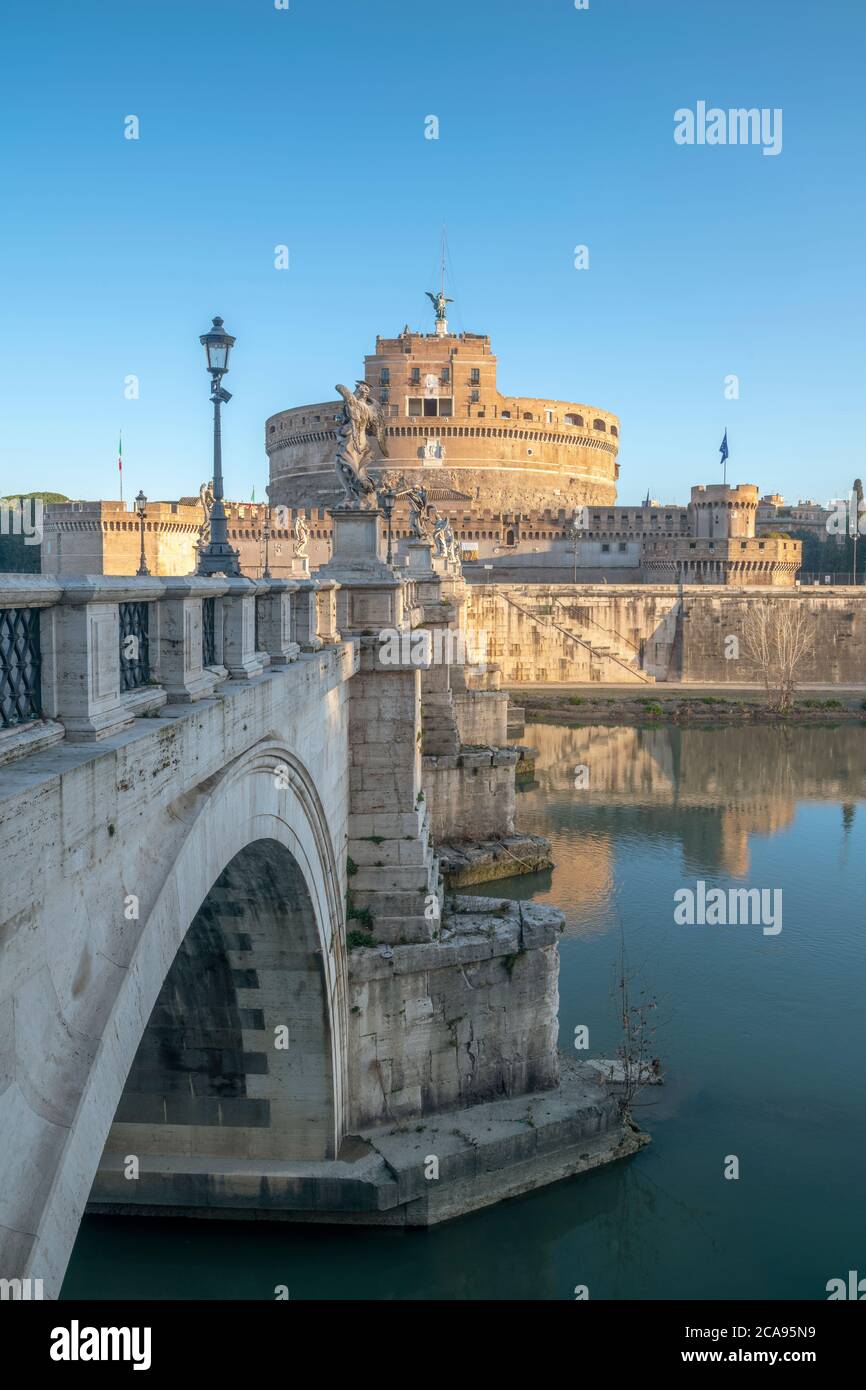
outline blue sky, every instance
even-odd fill
[[[125,491],[162,499],[195,492],[210,470],[210,404],[198,337],[218,312],[237,339],[223,428],[227,496],[263,498],[267,475],[262,432],[266,416],[290,405],[331,398],[335,381],[355,379],[377,334],[430,325],[428,301],[443,223],[451,250],[452,327],[492,334],[504,392],[576,400],[619,412],[622,424],[620,500],[684,500],[693,481],[719,481],[718,444],[728,426],[731,478],[801,497],[837,495],[866,470],[863,71],[866,6],[855,0],[595,0],[582,12],[569,0],[291,0],[288,12],[268,0],[5,0],[0,20],[3,216],[0,220],[0,494],[46,487],[78,497],[117,496],[117,432],[123,428]],[[754,146],[676,146],[673,111],[701,100],[720,107],[783,108],[783,152],[771,158]],[[124,116],[140,117],[140,140],[123,139]],[[590,270],[573,269],[575,245],[589,246]],[[724,399],[726,375],[740,376],[740,400]],[[275,245],[289,245],[290,269],[274,269]],[[124,400],[124,378],[140,377],[140,399]],[[440,139],[424,139],[425,116],[439,117]]]

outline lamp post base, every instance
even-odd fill
[[[240,577],[239,552],[226,542],[211,542],[199,554],[196,572],[200,575],[215,575],[219,574],[231,577]]]

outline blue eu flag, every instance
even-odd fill
[[[728,459],[729,453],[726,429],[720,448],[721,459],[720,462],[723,463]]]

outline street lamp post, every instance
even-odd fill
[[[392,487],[388,486],[379,494],[379,500],[386,517],[387,533],[387,550],[386,563],[390,566],[392,562],[392,515],[396,499],[396,494]]]
[[[135,509],[139,519],[140,537],[140,561],[137,575],[141,577],[150,576],[150,571],[145,560],[145,525],[147,498],[141,489],[135,499]]]
[[[236,339],[225,332],[222,318],[215,317],[210,331],[199,338],[206,351],[207,367],[212,379],[211,398],[214,408],[214,439],[213,504],[210,515],[210,532],[208,542],[199,552],[197,572],[203,575],[223,574],[229,576],[240,576],[239,553],[229,545],[224,504],[221,447],[221,405],[231,400],[231,394],[221,387],[222,376],[228,371],[229,356]]]

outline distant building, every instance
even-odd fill
[[[828,540],[827,521],[831,511],[815,500],[799,501],[795,504],[786,504],[782,495],[775,493],[761,497],[757,506],[756,529],[757,535],[767,535],[780,531],[784,532],[805,531],[813,534],[821,541]]]

